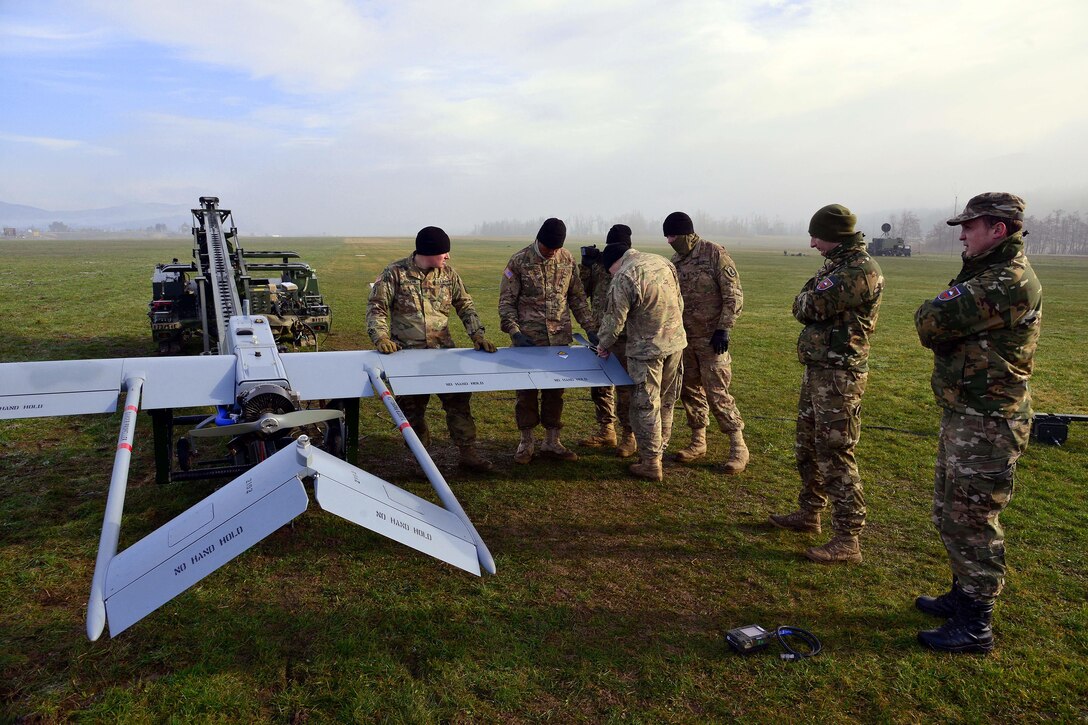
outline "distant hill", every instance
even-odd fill
[[[99,209],[58,211],[51,211],[29,206],[0,202],[0,225],[5,227],[45,229],[53,222],[61,222],[74,230],[91,229],[110,231],[136,230],[163,224],[171,231],[191,223],[191,206],[178,204],[136,203]]]

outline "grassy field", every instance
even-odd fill
[[[822,260],[781,254],[805,248],[799,239],[766,249],[733,247],[745,291],[745,311],[733,336],[734,387],[753,457],[748,471],[730,479],[713,471],[726,452],[724,435],[714,430],[705,464],[668,468],[662,485],[632,480],[618,458],[583,448],[579,463],[514,466],[513,392],[474,397],[483,450],[497,463],[494,474],[472,477],[458,470],[438,406],[431,406],[435,458],[497,560],[498,576],[479,580],[310,506],[310,511],[113,640],[86,641],[83,621],[120,416],[12,421],[0,429],[0,721],[97,721],[690,722],[723,721],[933,722],[1088,721],[1088,426],[1075,427],[1063,448],[1033,444],[1020,463],[1015,497],[1005,516],[1011,577],[996,614],[997,649],[991,657],[934,655],[916,646],[915,632],[939,623],[913,610],[913,597],[946,589],[950,575],[928,516],[939,413],[929,389],[930,359],[913,332],[913,310],[957,273],[957,257],[883,260],[887,286],[873,348],[859,457],[870,512],[862,566],[822,568],[801,558],[803,548],[828,538],[777,531],[766,522],[768,513],[793,510],[799,483],[793,465],[793,417],[800,373],[793,348],[799,328],[789,312],[793,296]],[[153,263],[189,257],[187,239],[146,241],[0,242],[0,361],[152,355],[146,311]],[[1088,413],[1088,367],[1081,337],[1088,259],[1034,258],[1045,292],[1045,316],[1033,383],[1037,411]],[[321,349],[367,348],[364,319],[367,283],[411,246],[408,240],[307,238],[244,240],[246,248],[297,249],[317,270],[333,312],[334,331]],[[212,492],[213,483],[154,484],[149,419],[141,417],[122,533],[122,549]],[[378,401],[362,400],[360,466],[425,497],[430,491]],[[497,286],[505,260],[525,242],[455,241],[454,259],[496,343],[509,344],[498,331]],[[723,632],[750,623],[803,626],[822,638],[825,651],[813,660],[789,664],[770,651],[742,658],[727,651]],[[594,428],[587,390],[568,391],[564,438],[570,444]],[[687,428],[678,409],[674,450],[684,445]]]

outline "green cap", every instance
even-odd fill
[[[808,228],[810,236],[827,242],[838,243],[854,240],[857,234],[855,231],[856,217],[848,208],[839,204],[831,204],[820,209],[813,215]]]
[[[967,221],[984,216],[990,216],[1015,220],[1023,220],[1026,204],[1022,198],[1007,192],[988,192],[972,197],[968,202],[962,213],[946,221],[949,226],[960,225]]]

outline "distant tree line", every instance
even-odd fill
[[[915,246],[916,251],[931,253],[960,253],[959,227],[950,227],[944,222],[950,215],[948,211],[932,210],[921,211],[905,210],[891,215],[869,215],[859,220],[858,228],[864,230],[869,239],[881,236],[881,218],[891,225],[890,237],[900,237]],[[1029,215],[1025,220],[1030,254],[1088,255],[1088,219],[1082,218],[1080,212],[1068,212],[1058,209],[1044,216]],[[691,214],[696,231],[709,238],[736,238],[766,236],[795,236],[808,238],[807,220],[788,222],[759,215],[747,216],[716,217],[702,210]],[[603,237],[613,224],[627,224],[635,236],[652,237],[661,235],[661,219],[649,219],[638,210],[612,217],[580,215],[563,217],[570,235],[581,237]],[[472,236],[493,237],[534,237],[545,217],[533,219],[508,219],[478,223],[472,230]]]
[[[695,228],[700,235],[711,237],[740,237],[807,235],[807,222],[785,222],[778,218],[773,219],[760,215],[748,216],[716,217],[701,210],[690,214]],[[627,224],[635,236],[661,236],[662,219],[647,219],[641,212],[632,211],[609,219],[602,216],[576,215],[563,217],[569,235],[581,237],[604,237],[613,224]],[[479,223],[473,227],[472,236],[495,237],[533,237],[544,221],[544,216],[533,219],[506,219]]]
[[[1027,248],[1030,254],[1088,255],[1088,220],[1082,219],[1080,212],[1068,212],[1058,209],[1042,217],[1029,215],[1025,218],[1024,229],[1028,234],[1027,240]],[[962,246],[959,240],[959,228],[948,227],[943,220],[935,223],[924,238],[925,252],[958,252]]]

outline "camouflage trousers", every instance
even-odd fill
[[[450,438],[458,447],[473,444],[476,440],[476,426],[470,410],[471,393],[449,393],[445,394],[437,394],[446,414],[446,423]],[[425,415],[426,409],[430,398],[430,394],[397,396],[396,402],[412,427],[425,446],[430,445],[430,434]]]
[[[634,382],[630,407],[630,422],[637,442],[639,453],[644,457],[661,458],[671,436],[674,407],[679,394],[680,382],[683,372],[683,352],[677,352],[662,358],[644,359],[628,358],[627,372]]]
[[[797,501],[802,511],[817,512],[827,507],[829,497],[832,505],[832,526],[836,534],[854,536],[860,533],[865,523],[866,508],[854,451],[860,436],[860,406],[869,373],[806,366],[803,375],[797,413],[795,448],[796,464],[803,484]]]
[[[709,423],[709,415],[712,411],[722,431],[726,433],[743,430],[744,424],[733,397],[729,393],[731,378],[731,357],[728,351],[718,356],[711,347],[708,339],[690,339],[683,355],[683,379],[680,398],[685,410],[688,424],[692,429],[706,428]]]
[[[630,406],[632,387],[627,386],[592,387],[590,393],[595,409],[595,420],[601,426],[620,424],[624,430],[630,430]],[[621,364],[626,368],[627,362],[623,343],[619,343],[610,348],[610,352],[616,356]]]
[[[961,414],[945,409],[941,422],[935,476],[932,518],[948,553],[951,570],[958,580],[961,590],[972,598],[990,603],[1001,593],[1006,573],[1004,535],[999,516],[1013,496],[1015,464],[1027,446],[1031,421]]]
[[[562,427],[561,419],[564,403],[564,388],[539,390],[533,389],[516,391],[515,417],[518,430],[531,430],[541,423],[545,429],[558,429]]]

